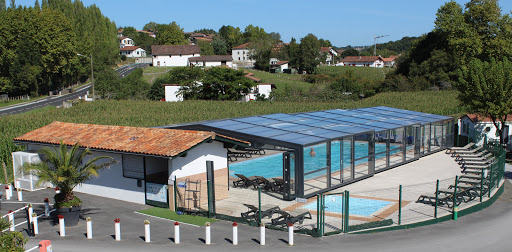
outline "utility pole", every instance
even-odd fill
[[[92,101],[96,100],[95,99],[94,94],[94,82],[93,65],[93,56],[91,53],[90,57],[91,65],[91,87]],[[88,56],[86,56],[81,54],[77,54],[77,56],[86,57]]]
[[[376,36],[374,33],[374,56],[376,56],[376,40],[379,38],[385,37],[390,35],[384,35]]]

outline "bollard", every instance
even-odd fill
[[[58,194],[60,193],[60,188],[58,187],[55,188],[55,193]]]
[[[233,239],[232,241],[233,245],[238,245],[238,232],[237,228],[238,224],[235,222],[234,221],[232,225],[233,229]]]
[[[27,208],[28,210],[28,214],[29,218],[28,218],[30,223],[34,222],[33,221],[33,208],[31,204],[28,204]]]
[[[44,201],[45,213],[45,217],[48,217],[49,215],[50,209],[49,202],[48,198],[45,198]]]
[[[211,232],[210,225],[212,225],[208,222],[206,222],[205,225],[205,241],[206,245],[210,245],[211,243]]]
[[[49,240],[42,240],[41,242],[40,240],[39,247],[39,252],[52,252],[52,248],[51,241]]]
[[[293,223],[288,223],[287,226],[288,224],[288,229],[289,235],[288,244],[290,245],[294,245],[294,228]]]
[[[14,216],[14,212],[11,210],[9,210],[8,217],[8,221],[9,219],[10,226],[9,230],[11,231],[15,231]]]
[[[18,201],[23,201],[22,192],[21,188],[17,188]]]
[[[34,235],[37,235],[38,233],[38,218],[36,213],[33,213],[32,216],[33,232]]]
[[[13,186],[10,184],[8,185],[9,189],[9,198],[10,200],[13,196]]]
[[[260,245],[265,245],[265,226],[264,224],[260,224]]]
[[[176,222],[174,224],[174,236],[175,236],[174,238],[175,244],[179,244],[180,242],[180,233],[179,224],[180,223]]]
[[[458,207],[456,206],[454,207],[453,216],[453,220],[457,220],[458,214]]]
[[[115,239],[116,241],[120,241],[121,239],[121,235],[120,220],[121,219],[117,218],[113,221],[115,221]]]
[[[92,227],[92,219],[89,217],[86,218],[87,234],[87,239],[91,239],[93,238]]]
[[[146,243],[150,243],[150,224],[149,220],[145,220],[144,222],[145,228],[145,241]]]
[[[62,215],[58,215],[60,230],[60,236],[63,237],[65,236],[65,221],[63,216]]]
[[[19,180],[15,180],[15,188],[17,189],[21,187],[21,182]]]
[[[6,200],[10,200],[11,199],[11,195],[10,188],[9,186],[5,186],[5,192]]]

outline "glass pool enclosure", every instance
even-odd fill
[[[307,198],[322,192],[334,189],[350,183],[370,177],[379,172],[416,160],[421,157],[453,146],[454,140],[454,118],[451,117],[380,106],[376,107],[343,110],[339,109],[289,114],[276,114],[206,121],[184,124],[164,126],[166,128],[174,128],[213,131],[220,134],[251,142],[251,150],[262,149],[273,154],[251,160],[253,166],[248,165],[245,171],[245,176],[282,177],[284,181],[282,193],[283,199],[291,200],[297,197]],[[232,172],[243,173],[239,164],[232,164],[233,168]],[[241,151],[245,150],[236,146],[228,146]]]

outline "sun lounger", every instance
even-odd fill
[[[421,194],[416,202],[422,203],[426,203],[431,205],[435,205],[436,199],[436,195],[435,193],[433,194]],[[446,205],[450,208],[449,204],[453,202],[453,196],[451,195],[439,194],[437,195],[438,205]]]
[[[468,175],[463,175],[458,178],[461,179],[469,179],[478,181],[481,180],[482,176],[480,175],[472,175],[466,174]]]
[[[454,151],[452,152],[452,156],[462,155],[473,154],[483,151],[483,146],[481,146],[474,149],[465,151]]]
[[[448,148],[446,152],[447,153],[451,153],[457,151],[469,150],[475,146],[475,143],[470,143],[462,147],[456,147]]]
[[[247,158],[251,158],[252,156],[250,152],[248,151],[241,151],[232,149],[228,149],[228,156],[232,156],[238,158],[238,157]]]
[[[243,150],[248,151],[251,153],[249,154],[258,155],[264,155],[266,154],[264,149],[250,148],[246,148]]]
[[[470,161],[472,160],[466,161],[464,161],[460,162],[462,166],[462,167],[467,166],[473,165],[475,166],[482,165],[484,166],[495,161],[495,159],[493,156],[492,158],[484,160],[476,160]]]
[[[245,175],[241,174],[234,174],[240,179],[236,181],[233,181],[233,186],[236,187],[243,187],[247,188],[250,186],[258,186],[260,183],[259,179],[255,176],[246,177]]]
[[[455,160],[461,162],[461,161],[476,160],[481,160],[488,159],[494,156],[493,155],[493,154],[487,151],[482,151],[484,152],[477,153],[477,155],[467,155],[457,156]]]
[[[259,217],[259,210],[256,206],[248,204],[242,204],[248,208],[248,211],[246,212],[241,213],[241,217],[247,220],[260,218]],[[266,217],[271,218],[275,212],[280,211],[280,207],[276,205],[271,205],[267,204],[260,207],[262,208],[261,213],[261,218],[265,218]]]
[[[280,187],[282,187],[282,181],[281,183],[272,178],[268,178],[268,179],[261,176],[254,176],[259,179],[260,183],[259,187],[260,186],[263,185],[263,187],[265,190],[269,190],[274,191],[279,190]],[[256,189],[256,186],[255,187]]]
[[[299,224],[303,224],[304,220],[307,219],[312,219],[311,213],[309,211],[305,212],[295,211],[288,212],[279,210],[274,212],[280,215],[278,217],[271,220],[272,224],[275,226],[285,225],[289,223],[294,224],[298,222]]]

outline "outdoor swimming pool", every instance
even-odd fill
[[[349,197],[349,214],[352,215],[369,216],[373,214],[393,202],[380,200],[367,199],[363,198]],[[325,197],[325,204],[326,208],[325,211],[328,212],[342,213],[342,203],[345,197],[338,195],[329,195]],[[304,206],[305,209],[313,210],[317,211],[317,202],[315,201]]]
[[[230,175],[234,177],[234,174],[242,174],[246,176],[262,176],[268,178],[277,177],[281,177],[283,168],[282,154],[281,153],[234,163],[229,165]],[[313,146],[316,153],[316,157],[311,157],[309,148],[304,149],[304,173],[306,173],[320,169],[327,166],[327,149],[325,144]],[[331,144],[331,172],[340,171],[340,157],[341,153],[340,149],[341,143],[338,141]],[[368,143],[355,142],[355,159],[362,157],[368,156]],[[350,168],[351,159],[350,150],[350,144],[343,143],[343,169],[347,169]],[[386,148],[386,144],[375,144],[375,153],[385,152]],[[325,174],[325,170],[319,172],[315,172],[311,174],[306,175],[305,179],[313,178],[320,175]],[[366,159],[356,160],[355,165],[369,161]],[[385,153],[376,155],[376,159],[386,157]],[[392,154],[398,151],[398,149],[391,151]]]

